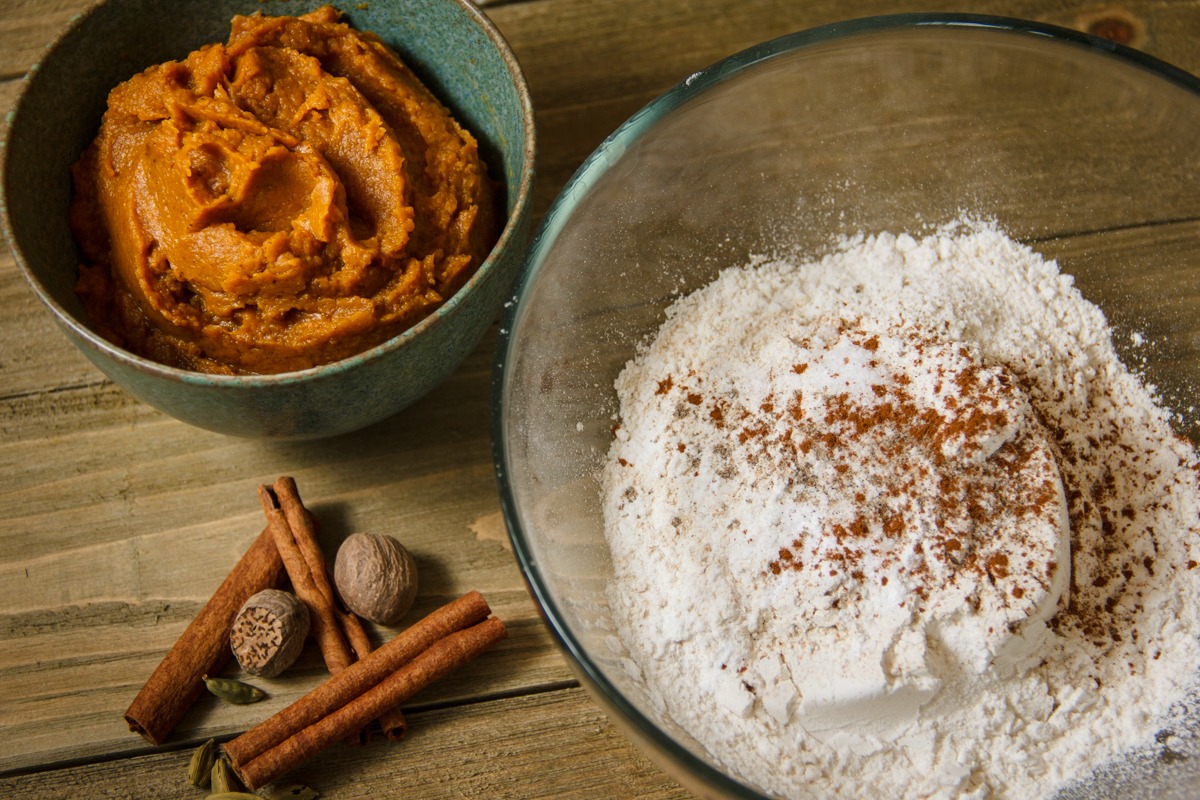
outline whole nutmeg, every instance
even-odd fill
[[[300,654],[309,629],[309,613],[306,605],[292,593],[274,589],[266,589],[250,597],[243,605],[236,616],[230,634],[231,649],[241,668],[249,674],[268,678],[275,677],[292,664]]]
[[[339,548],[335,558],[334,581],[340,596],[350,610],[368,620],[385,625],[395,625],[413,605],[417,591],[417,575],[415,563],[409,553],[396,539],[386,535],[355,533],[346,538]]]

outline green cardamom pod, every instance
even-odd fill
[[[318,792],[306,786],[298,784],[294,784],[276,788],[264,796],[263,800],[316,800],[319,796]]]
[[[209,691],[216,696],[228,702],[236,704],[248,704],[260,701],[267,696],[263,690],[251,685],[234,679],[220,678],[212,678],[205,675],[201,677]]]
[[[188,773],[189,783],[193,786],[202,788],[209,785],[212,767],[216,756],[214,739],[209,739],[194,751],[189,764]]]
[[[211,771],[211,781],[212,793],[217,794],[239,792],[243,788],[234,773],[229,761],[222,756],[214,762]]]

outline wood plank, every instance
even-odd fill
[[[393,531],[414,526],[416,537],[430,532],[420,524],[451,524],[464,530],[466,521],[495,509],[495,484],[491,473],[486,391],[495,339],[489,336],[445,383],[407,411],[358,433],[319,442],[274,443],[229,437],[186,426],[138,404],[136,419],[124,412],[124,401],[103,393],[104,398],[80,417],[83,400],[60,410],[54,405],[60,393],[44,393],[1,400],[11,406],[11,434],[0,439],[0,465],[9,469],[13,479],[0,488],[0,502],[12,507],[11,552],[37,557],[86,542],[91,545],[127,538],[143,524],[145,532],[190,528],[228,515],[225,532],[251,533],[261,528],[261,512],[254,493],[257,484],[273,480],[279,470],[295,474],[306,500],[317,507],[333,498],[362,514],[354,504],[398,483],[413,483],[417,498],[450,503],[432,523],[420,516],[414,525],[394,517],[405,494],[393,494],[390,508],[355,524],[376,523]],[[39,459],[21,458],[33,450],[41,454]],[[71,420],[90,425],[70,429]],[[420,501],[408,506],[422,514]],[[137,485],[136,500],[128,494]]]
[[[786,0],[752,0],[738,3],[734,12],[725,0],[698,0],[686,4],[686,11],[667,3],[644,3],[637,0],[597,3],[586,0],[541,0],[502,6],[488,12],[511,43],[528,78],[538,114],[542,151],[539,166],[539,202],[547,203],[585,158],[608,134],[648,102],[694,72],[753,45],[780,36],[853,17],[923,11],[965,11],[1030,19],[1084,31],[1098,18],[1094,6],[1088,3],[990,0],[971,3],[969,9],[955,3],[923,3],[916,0],[868,0],[848,5],[837,0],[797,3]],[[1200,72],[1195,1],[1173,4],[1127,3],[1118,10],[1141,24],[1137,43],[1146,51],[1194,73]],[[554,2],[556,13],[544,13],[548,2]],[[581,70],[579,64],[599,65],[597,69]]]
[[[41,58],[48,44],[60,30],[66,26],[74,16],[91,4],[80,0],[5,0],[0,18],[0,79],[18,78],[34,63]]]
[[[106,380],[66,338],[18,271],[12,253],[6,247],[0,254],[0,306],[7,310],[0,320],[0,341],[5,342],[0,352],[0,398],[20,398],[53,389],[60,390],[85,387],[94,388]],[[5,426],[12,410],[0,399],[0,426]],[[54,385],[48,385],[46,378],[54,375]]]
[[[44,764],[137,755],[153,749],[127,729],[120,715],[197,608],[193,603],[132,604],[109,601],[49,613],[20,615],[5,627],[19,627],[17,635],[0,638],[7,650],[20,649],[20,654],[7,653],[0,665],[7,696],[0,703],[6,733],[0,744],[0,774],[31,769]],[[521,590],[486,593],[495,611],[506,623],[510,636],[488,653],[428,688],[406,706],[407,711],[472,704],[482,698],[528,694],[576,684],[539,620],[525,613],[527,599]],[[206,694],[199,699],[164,746],[177,747],[202,741],[208,737],[229,738],[285,707],[327,677],[318,652],[310,644],[297,664],[277,679],[248,679],[269,693],[268,699],[251,706],[229,706]],[[114,639],[104,631],[119,628],[142,636],[140,643]],[[434,601],[451,599],[425,594],[416,615],[432,610]],[[377,643],[391,637],[392,631],[374,631]]]
[[[263,524],[254,488],[284,472],[295,476],[306,502],[320,521],[329,558],[342,538],[357,530],[390,533],[405,542],[417,561],[422,586],[417,614],[471,588],[485,592],[502,618],[524,634],[505,644],[504,692],[572,679],[537,619],[509,551],[501,544],[487,429],[487,383],[494,341],[490,336],[450,380],[411,410],[366,431],[326,442],[273,444],[207,434],[135,405],[133,418],[118,389],[100,394],[109,400],[89,406],[87,389],[10,399],[12,427],[0,442],[0,468],[13,477],[0,491],[0,504],[13,510],[5,540],[8,557],[0,562],[0,677],[0,699],[0,714],[0,764],[17,769],[49,759],[138,751],[142,743],[125,730],[119,715],[147,676]],[[242,729],[260,717],[258,708],[248,714],[200,715],[186,722],[179,735]],[[316,663],[287,676],[277,697],[286,702],[321,679]],[[66,394],[74,398],[57,421],[52,405]]]
[[[460,800],[464,798],[510,798],[514,800],[625,800],[683,800],[690,796],[629,745],[580,689],[573,688],[408,714],[411,732],[399,744],[376,740],[361,748],[336,745],[282,782],[299,782],[317,789],[323,796],[349,800],[379,797],[383,786],[400,795],[425,800]],[[0,797],[64,800],[99,795],[116,798],[157,798],[161,800],[188,800],[201,796],[185,779],[193,744],[129,758],[0,778]]]
[[[1191,72],[1200,74],[1200,56],[1194,47],[1197,0],[1166,2],[1132,2],[1106,8],[1077,0],[978,0],[967,5],[948,2],[923,3],[918,0],[857,0],[852,4],[831,0],[797,3],[780,0],[745,0],[732,9],[727,0],[699,0],[681,5],[623,0],[599,3],[588,0],[528,0],[481,4],[509,39],[524,67],[548,93],[544,99],[552,105],[582,105],[623,88],[626,94],[648,78],[661,85],[664,64],[674,83],[692,70],[768,38],[853,17],[922,11],[968,12],[1025,18],[1085,31],[1107,16],[1131,20],[1138,31],[1132,44]],[[46,44],[78,14],[90,6],[92,0],[7,0],[0,21],[0,79],[19,78],[42,54]],[[542,64],[559,63],[557,71],[534,69]],[[586,61],[584,57],[607,53],[605,61]],[[600,69],[580,69],[600,64]]]

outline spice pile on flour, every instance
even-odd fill
[[[1150,746],[1179,702],[1195,695],[1200,656],[1200,512],[1196,454],[1143,383],[1119,362],[1105,318],[1055,265],[990,225],[961,223],[924,238],[884,234],[844,241],[837,252],[809,264],[769,261],[728,268],[710,285],[674,303],[660,331],[618,377],[619,423],[602,475],[606,531],[615,564],[608,594],[619,635],[663,710],[742,778],[783,797],[1038,798],[1130,749]]]

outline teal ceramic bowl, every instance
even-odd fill
[[[237,14],[302,14],[326,3],[310,0],[273,3],[260,0],[190,0],[165,7],[155,0],[111,0],[74,19],[28,75],[10,120],[5,150],[2,215],[5,234],[21,270],[67,336],[107,376],[141,400],[189,424],[241,437],[318,438],[355,430],[397,413],[437,386],[474,349],[496,317],[523,260],[528,239],[536,144],[532,107],[523,74],[507,43],[489,20],[466,0],[373,0],[369,3],[334,3],[356,29],[375,32],[393,48],[477,138],[490,171],[502,184],[508,220],[491,254],[470,281],[435,313],[394,339],[356,356],[319,367],[269,376],[210,375],[163,366],[112,345],[93,330],[74,291],[79,258],[67,221],[71,190],[70,167],[97,132],[109,89],[152,64],[181,58],[205,43],[227,40],[231,18]]]

